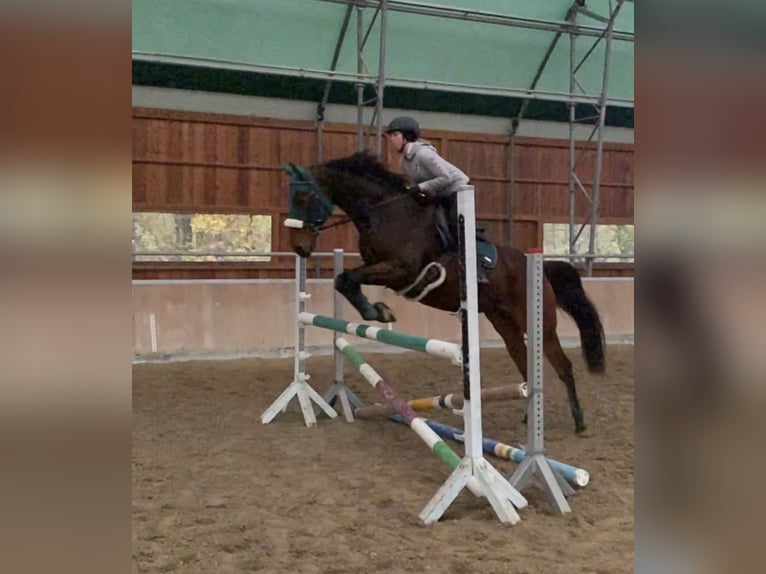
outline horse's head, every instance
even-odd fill
[[[290,241],[291,247],[300,257],[308,257],[313,252],[318,234],[324,224],[331,214],[333,209],[333,204],[329,197],[322,192],[318,184],[309,171],[290,163],[282,168],[291,176],[288,218],[283,224],[290,229]]]

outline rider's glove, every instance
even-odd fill
[[[418,203],[424,206],[430,204],[433,200],[435,196],[433,192],[420,189],[418,186],[412,186],[407,189],[409,193],[413,195]]]

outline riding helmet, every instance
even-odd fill
[[[402,117],[397,117],[390,122],[385,133],[389,133],[397,131],[414,134],[415,138],[419,137],[420,133],[420,127],[418,122],[413,118],[404,116]]]

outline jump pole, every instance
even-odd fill
[[[407,402],[415,411],[426,411],[436,409],[446,409],[457,411],[464,407],[464,398],[461,393],[448,394],[412,399]],[[526,382],[485,389],[481,390],[481,398],[483,402],[492,402],[513,399],[526,399],[528,395]],[[392,415],[394,412],[390,406],[376,404],[358,408],[354,413],[356,417],[365,419],[375,417]]]
[[[519,464],[528,456],[524,450],[484,437],[483,442],[483,448],[484,452],[501,459],[513,461]],[[547,458],[548,462],[552,468],[561,473],[564,478],[573,486],[583,488],[588,485],[590,476],[587,470],[575,467],[553,459]],[[425,419],[426,424],[441,437],[447,439],[462,443],[464,442],[464,434],[462,430],[430,419]],[[393,420],[400,423],[404,422],[399,415],[395,414],[388,417]],[[357,418],[363,418],[358,411]]]
[[[527,252],[527,348],[528,380],[530,396],[527,403],[528,435],[526,449],[526,456],[508,480],[514,487],[520,490],[535,476],[545,492],[553,510],[562,514],[572,512],[566,497],[575,493],[558,470],[552,467],[545,456],[544,439],[543,386],[543,255],[541,249],[532,249]]]
[[[516,509],[525,507],[528,503],[518,490],[497,471],[484,457],[482,446],[480,353],[479,341],[478,300],[474,190],[473,186],[467,186],[458,193],[458,233],[460,260],[460,317],[462,329],[462,362],[464,405],[463,414],[466,432],[465,455],[461,462],[420,514],[421,521],[427,525],[438,520],[472,478],[476,480],[501,522],[514,524],[521,520]]]
[[[448,464],[451,469],[456,469],[461,463],[461,459],[437,433],[428,426],[423,418],[418,416],[402,397],[389,385],[382,378],[347,341],[344,337],[338,337],[335,342],[336,347],[360,373],[365,379],[386,401],[398,415],[403,423],[408,425],[428,446],[436,456]],[[475,479],[468,481],[468,488],[477,496],[481,496],[483,491]]]
[[[305,361],[310,355],[305,349],[305,334],[303,324],[296,320],[295,326],[294,371],[293,380],[278,398],[261,415],[261,424],[268,424],[281,412],[285,411],[293,398],[297,397],[307,427],[312,427],[317,425],[316,414],[312,406],[313,401],[328,417],[333,418],[337,417],[337,412],[307,383],[310,377],[305,371]],[[311,296],[306,292],[306,259],[296,256],[295,305],[298,313],[305,310],[306,302]]]
[[[353,335],[364,338],[411,350],[422,352],[450,359],[455,364],[462,364],[462,350],[460,345],[436,339],[430,339],[414,335],[407,334],[396,331],[353,322],[337,318],[313,314],[304,311],[299,314],[298,319],[299,323]]]

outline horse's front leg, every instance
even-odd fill
[[[383,302],[378,302],[371,304],[361,290],[361,285],[374,285],[391,286],[406,280],[412,273],[408,267],[397,261],[387,261],[369,265],[364,265],[354,269],[340,273],[335,279],[335,289],[345,297],[366,321],[395,322],[396,319],[391,309]]]

